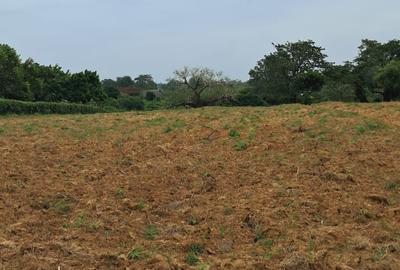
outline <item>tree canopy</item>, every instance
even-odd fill
[[[275,52],[265,55],[249,73],[250,77],[250,83],[255,89],[258,94],[267,102],[271,104],[288,103],[292,103],[297,102],[300,97],[304,95],[304,91],[314,90],[320,88],[321,82],[320,75],[330,64],[326,61],[327,55],[323,54],[324,48],[317,46],[310,40],[305,41],[300,41],[293,43],[288,42],[284,44],[274,44]],[[307,89],[298,88],[301,84],[306,85]],[[317,85],[309,85],[314,83]]]
[[[175,77],[168,82],[178,87],[174,90],[176,95],[181,95],[182,99],[182,105],[189,105],[197,107],[215,102],[224,96],[223,88],[227,85],[229,79],[223,76],[221,72],[216,72],[207,68],[193,68],[185,67],[174,72]]]
[[[377,71],[374,78],[377,85],[383,89],[383,95],[384,101],[389,101],[393,100],[400,99],[400,61],[393,60]]]

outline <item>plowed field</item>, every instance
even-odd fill
[[[400,103],[372,104],[353,104],[328,103],[311,106],[289,105],[265,108],[209,108],[152,112],[59,116],[8,116],[0,118],[0,269],[297,269],[400,269]]]

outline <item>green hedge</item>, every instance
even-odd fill
[[[91,105],[76,104],[70,103],[41,102],[29,102],[13,100],[4,99],[0,99],[0,115],[9,114],[36,114],[34,113],[43,114],[85,114],[96,113],[106,111],[103,108]]]

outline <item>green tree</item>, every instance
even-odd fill
[[[121,94],[118,88],[118,86],[117,82],[111,79],[105,79],[101,81],[102,86],[104,90],[104,91],[108,97],[116,99],[116,98],[120,97]],[[120,82],[121,84],[121,81]]]
[[[349,84],[354,83],[355,79],[354,72],[353,73],[354,67],[354,65],[350,62],[346,62],[342,65],[330,65],[324,70],[323,74],[326,82],[330,82],[335,83],[339,82],[342,83],[347,83]]]
[[[117,82],[111,79],[105,79],[101,81],[103,87],[113,87],[117,88]]]
[[[125,76],[121,77],[117,77],[116,84],[117,87],[130,87],[134,86],[134,82],[130,76]]]
[[[262,95],[267,102],[272,104],[287,103],[295,103],[304,93],[304,91],[309,91],[309,89],[299,89],[299,82],[306,77],[310,78],[312,76],[316,79],[316,74],[324,71],[330,65],[326,60],[327,55],[323,54],[324,48],[315,45],[315,42],[309,40],[305,41],[300,41],[292,43],[288,42],[284,44],[273,44],[276,51],[263,57],[249,73],[250,77],[250,83],[254,88],[257,94]],[[311,73],[314,75],[305,75]],[[319,82],[313,81],[319,85]],[[312,81],[307,79],[310,83]]]
[[[21,61],[19,56],[14,49],[9,46],[5,44],[0,44],[0,97],[12,99],[28,100],[33,99],[28,86],[23,80],[23,71],[21,67]]]
[[[64,72],[61,67],[57,65],[53,66],[46,66],[35,63],[32,59],[28,58],[22,65],[23,73],[23,77],[28,86],[31,93],[32,93],[34,101],[57,101],[66,100],[65,93],[65,88],[67,81],[69,78],[69,73]]]
[[[108,97],[116,99],[120,97],[120,95],[121,95],[119,90],[118,89],[118,88],[111,86],[107,86],[103,87],[105,93]]]
[[[71,75],[66,84],[65,95],[68,101],[75,102],[79,102],[86,103],[90,101],[96,101],[105,100],[106,96],[100,82],[99,77],[96,72],[93,72],[86,70],[85,71],[77,73]]]
[[[297,94],[297,99],[302,103],[306,104],[310,104],[316,101],[315,93],[320,91],[324,84],[324,77],[321,73],[312,71],[310,72],[302,73],[297,76],[294,81],[293,86]]]
[[[148,74],[143,74],[145,75],[140,75],[134,79],[134,86],[140,89],[145,90],[152,90],[157,89],[157,85],[154,81],[152,76]]]
[[[386,43],[381,43],[375,40],[364,39],[359,47],[359,53],[354,62],[354,68],[356,92],[358,101],[367,102],[369,96],[379,92],[379,88],[374,77],[377,71],[393,60],[400,60],[400,40],[392,40]]]
[[[400,61],[393,60],[383,67],[378,70],[375,75],[374,78],[376,82],[379,87],[383,88],[383,95],[384,101],[390,101],[400,99]]]

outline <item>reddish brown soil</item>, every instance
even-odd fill
[[[400,103],[367,105],[329,103],[310,106],[291,105],[268,108],[211,108],[157,112],[60,116],[11,116],[0,118],[0,269],[118,269],[377,269],[400,269]]]

